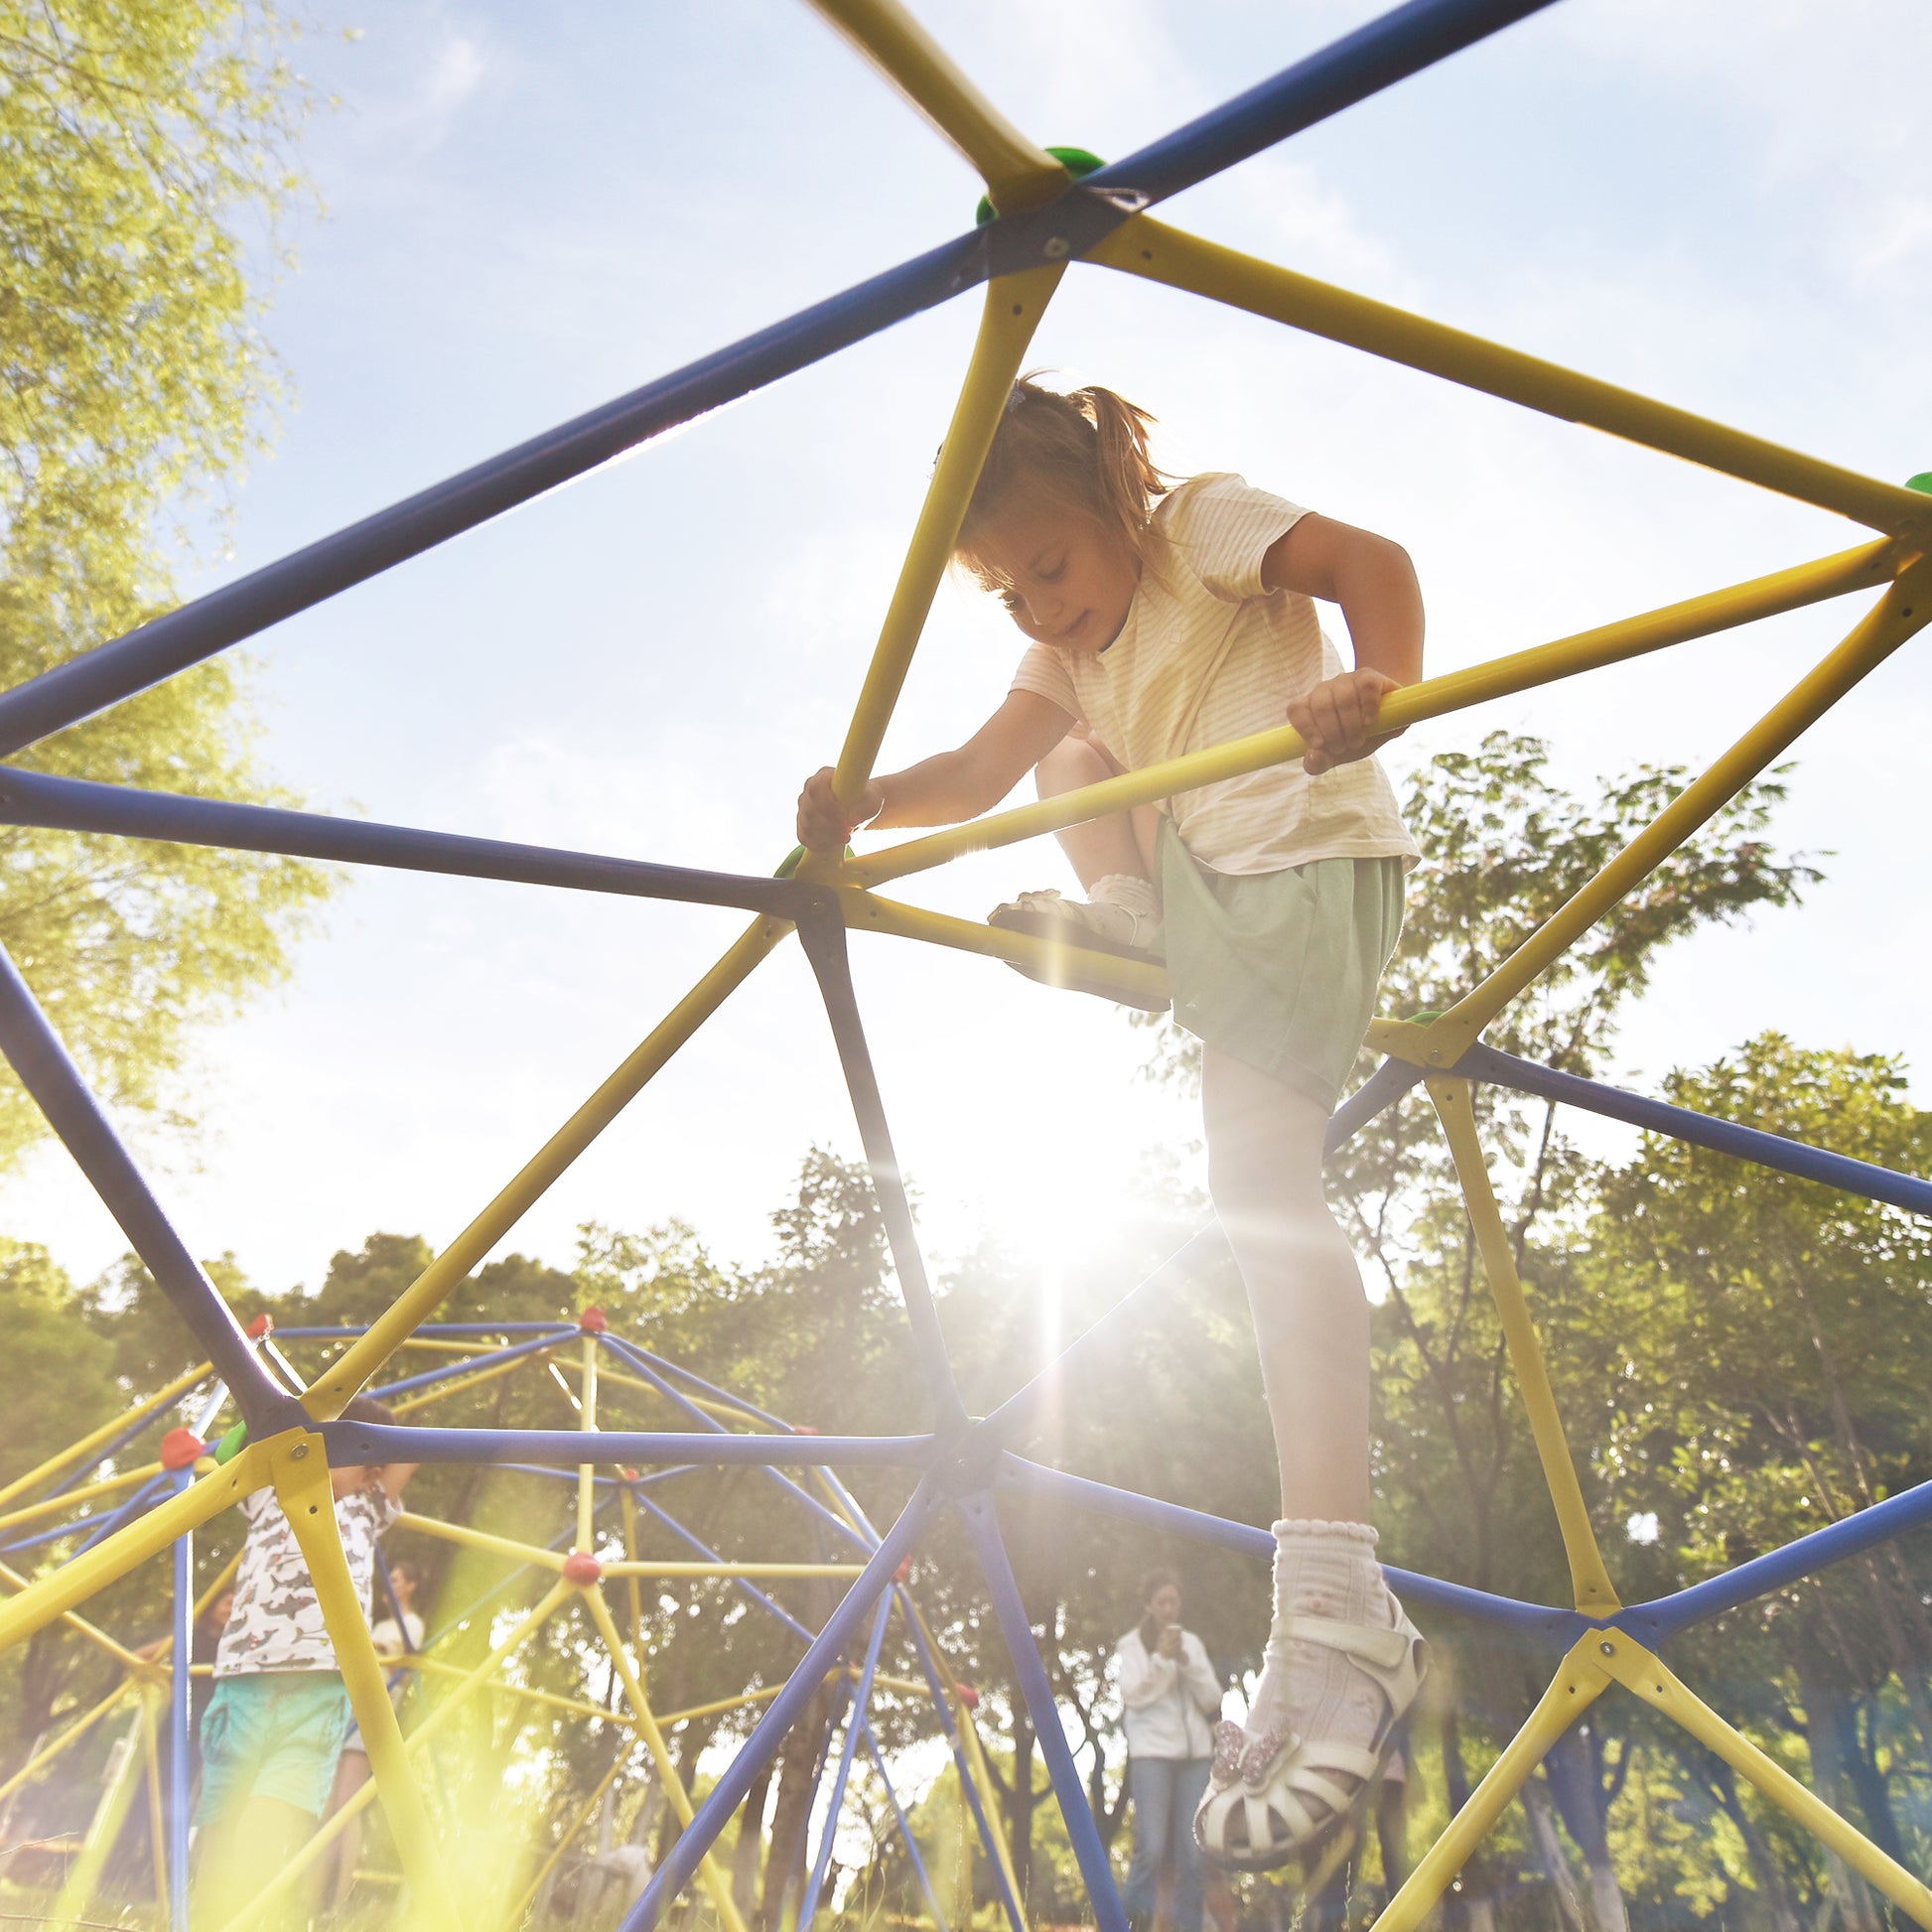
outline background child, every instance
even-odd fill
[[[249,1524],[232,1608],[215,1654],[213,1694],[202,1723],[203,1782],[198,1809],[196,1920],[222,1927],[284,1866],[314,1830],[327,1804],[351,1714],[312,1578],[286,1516],[271,1488],[245,1498],[240,1506]],[[377,1538],[400,1513],[400,1495],[416,1464],[346,1465],[331,1470],[336,1516],[352,1583],[367,1616]],[[343,1412],[343,1420],[385,1424],[395,1418],[374,1398],[356,1397]]]
[[[1175,1021],[1201,1037],[1210,1190],[1249,1295],[1282,1475],[1273,1624],[1246,1728],[1223,1724],[1195,1830],[1209,1852],[1243,1865],[1272,1866],[1314,1850],[1369,1786],[1416,1692],[1421,1641],[1383,1583],[1369,1520],[1369,1317],[1356,1261],[1325,1203],[1321,1173],[1324,1125],[1372,1017],[1377,984],[1399,933],[1403,875],[1419,856],[1372,753],[1381,698],[1421,674],[1424,619],[1415,572],[1400,546],[1216,474],[1172,484],[1148,457],[1145,412],[1097,386],[1062,396],[1028,377],[1016,385],[962,528],[957,554],[1032,641],[1004,704],[964,745],[872,782],[850,807],[835,796],[830,766],[809,778],[799,799],[798,837],[813,849],[838,851],[856,827],[928,826],[975,818],[1033,768],[1042,797],[1289,722],[1308,744],[1304,759],[1067,830],[1059,838],[1088,898],[1034,892],[994,912],[993,922],[1059,942],[1056,981],[1083,985],[1072,947],[1166,959]],[[1349,671],[1319,628],[1314,598],[1340,604],[1355,650]]]

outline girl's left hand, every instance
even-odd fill
[[[1304,769],[1311,775],[1368,756],[1400,732],[1377,732],[1380,705],[1386,694],[1402,688],[1400,682],[1375,669],[1358,669],[1341,673],[1320,683],[1288,706],[1288,721],[1305,740]]]

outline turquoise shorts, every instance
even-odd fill
[[[333,1671],[286,1671],[220,1677],[202,1721],[203,1780],[195,1815],[197,1825],[209,1826],[230,1817],[252,1796],[277,1800],[319,1819],[327,1809],[343,1744],[351,1719],[343,1677]]]
[[[1174,1021],[1206,1042],[1332,1110],[1374,1016],[1379,981],[1401,933],[1405,873],[1400,858],[1329,859],[1275,873],[1241,876],[1218,874],[1194,858],[1165,814],[1159,833],[1164,937]]]

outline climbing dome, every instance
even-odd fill
[[[689,1782],[666,1741],[680,1724],[746,1721],[776,1694],[767,1660],[789,1661],[814,1640],[801,1587],[856,1578],[881,1539],[862,1503],[830,1468],[760,1463],[738,1472],[735,1488],[689,1482],[704,1466],[510,1465],[521,1484],[489,1498],[492,1529],[453,1519],[412,1495],[395,1525],[419,1577],[434,1546],[452,1554],[421,1641],[384,1660],[410,1759],[431,1797],[441,1836],[485,1867],[501,1924],[588,1924],[640,1890],[663,1810],[690,1823]],[[207,1610],[233,1583],[241,1558],[175,1539],[169,1633],[152,1638],[69,1612],[69,1644],[111,1667],[105,1695],[73,1697],[0,1788],[0,1832],[10,1860],[39,1853],[52,1922],[80,1922],[153,1901],[159,1919],[188,1922],[192,1768],[193,1681],[212,1668],[194,1643]],[[823,1820],[792,1885],[792,1919],[802,1932],[831,1901],[835,1850],[872,1841],[862,1888],[878,1894],[897,1866],[939,1926],[979,1882],[1022,1925],[1015,1874],[975,1715],[979,1694],[956,1676],[901,1567],[874,1613],[863,1654],[829,1670],[808,1784]],[[370,1390],[399,1420],[438,1405],[500,1407],[510,1377],[540,1410],[575,1411],[580,1432],[667,1415],[710,1436],[796,1429],[623,1334],[595,1307],[573,1320],[425,1323],[404,1343],[412,1371]],[[31,1552],[61,1545],[82,1555],[232,1457],[246,1425],[221,1431],[230,1394],[204,1362],[0,1488],[0,1581],[21,1588]],[[315,1892],[378,1904],[402,1875],[378,1856],[340,1893],[328,1865],[343,1841],[352,1862],[374,1785],[363,1783],[232,1921],[244,1928]],[[929,1870],[888,1759],[907,1733],[943,1738],[956,1775],[961,1827],[946,1870]],[[362,1327],[285,1326],[263,1313],[246,1330],[255,1352],[292,1391],[314,1378],[302,1372],[362,1338]],[[667,1705],[657,1670],[668,1619],[677,1645],[708,1645],[728,1694]],[[500,1803],[500,1786],[593,1722],[602,1734],[558,1780]],[[714,1859],[699,1868],[705,1901],[734,1932],[744,1925],[736,1887]],[[379,1549],[376,1611],[410,1627],[390,1565]],[[915,1677],[882,1669],[889,1632]],[[566,1688],[530,1664],[536,1651],[563,1662]],[[775,1644],[747,1641],[747,1605]],[[547,1528],[562,1525],[541,1544],[504,1532]],[[69,1657],[64,1679],[87,1681]]]
[[[908,1555],[944,1511],[962,1518],[1038,1737],[1099,1926],[1125,1932],[1126,1920],[1010,1564],[991,1496],[999,1484],[1269,1557],[1270,1534],[1057,1472],[1014,1452],[1052,1396],[1075,1400],[1083,1359],[1219,1247],[1207,1228],[988,1417],[966,1415],[944,1347],[847,966],[851,927],[1039,966],[1037,942],[899,902],[877,889],[944,862],[1296,758],[1301,742],[1285,727],[843,862],[813,857],[773,879],[743,877],[59,779],[10,764],[0,777],[3,820],[739,908],[751,923],[713,968],[393,1306],[296,1397],[267,1373],[209,1280],[192,1260],[11,963],[0,977],[0,1045],[228,1387],[248,1425],[242,1451],[0,1607],[0,1647],[19,1640],[253,1490],[271,1484],[301,1532],[420,1917],[454,1924],[456,1904],[327,1508],[330,1462],[480,1460],[638,1466],[702,1463],[902,1467],[917,1486],[623,1923],[643,1932],[702,1874],[708,1851],[828,1672],[844,1667]],[[868,778],[996,422],[1038,321],[1070,266],[1082,262],[1172,285],[1834,511],[1878,534],[1856,548],[1410,687],[1387,700],[1384,722],[1401,727],[1842,595],[1877,592],[1841,642],[1498,968],[1437,1016],[1376,1022],[1369,1041],[1387,1060],[1334,1117],[1331,1146],[1425,1081],[1452,1153],[1553,1499],[1574,1586],[1574,1608],[1557,1610],[1390,1570],[1412,1611],[1465,1616],[1553,1660],[1549,1686],[1530,1719],[1381,1916],[1387,1932],[1419,1925],[1547,1750],[1598,1697],[1620,1691],[1685,1727],[1919,1923],[1932,1928],[1932,1892],[1795,1781],[1670,1671],[1658,1651],[1695,1624],[1932,1519],[1932,1484],[1915,1488],[1678,1594],[1625,1607],[1593,1536],[1491,1184],[1470,1099],[1476,1081],[1532,1093],[1921,1213],[1932,1213],[1932,1184],[1530,1064],[1485,1046],[1482,1031],[1628,893],[1932,616],[1932,496],[1870,479],[1181,232],[1151,216],[1152,206],[1537,11],[1549,0],[1413,0],[1129,157],[1091,171],[1076,150],[1042,150],[1008,123],[895,0],[817,0],[820,8],[984,175],[990,218],[969,232],[0,695],[0,753],[10,754],[699,415],[971,288],[985,287],[981,331],[836,768],[839,793],[856,798]],[[341,1423],[341,1410],[766,955],[795,933],[816,975],[881,1202],[931,1416],[923,1434],[888,1438],[612,1430],[511,1433]],[[1159,969],[1095,956],[1082,972],[1125,993],[1158,991]]]

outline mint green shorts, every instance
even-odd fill
[[[351,1717],[342,1674],[331,1671],[282,1671],[220,1677],[202,1721],[203,1782],[194,1817],[199,1825],[212,1825],[233,1814],[250,1796],[273,1798],[319,1818],[328,1807],[338,1762]]]
[[[1275,873],[1239,877],[1217,873],[1190,854],[1169,818],[1162,816],[1159,833],[1165,942],[1174,1021],[1206,1042],[1332,1110],[1374,1016],[1378,985],[1401,931],[1405,874],[1400,858],[1329,859]]]

